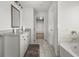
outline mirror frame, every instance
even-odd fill
[[[14,28],[19,28],[20,26],[20,12],[15,6],[11,5],[11,27]],[[19,24],[15,26],[13,23],[13,19],[14,21],[13,16],[13,8],[17,10],[19,13]]]

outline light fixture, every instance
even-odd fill
[[[44,17],[40,17],[40,20],[44,19],[42,18]]]
[[[14,1],[16,4],[22,8],[23,8],[20,2],[18,1]]]

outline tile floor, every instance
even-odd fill
[[[40,46],[40,57],[55,57],[54,47],[53,49],[53,47],[49,45],[47,41],[43,39],[38,39],[34,41],[33,44],[39,44]]]

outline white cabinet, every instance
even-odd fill
[[[29,44],[30,44],[31,38],[30,32],[28,31],[25,32],[21,34],[19,33],[13,34],[15,33],[5,33],[1,35],[3,36],[0,36],[0,57],[23,57],[27,49]]]
[[[4,34],[4,57],[19,57],[20,55],[20,39],[18,34],[14,35],[16,34]]]
[[[4,44],[3,40],[4,42],[3,38],[3,37],[4,36],[0,35],[0,57],[3,57],[3,42]]]
[[[25,36],[22,34],[21,33],[20,40],[20,57],[23,57],[25,52],[24,50],[25,48],[24,49],[25,46],[25,42],[24,44],[25,41],[23,37]]]
[[[29,38],[31,37],[30,32],[26,32],[22,34],[21,33],[20,40],[20,57],[23,57],[27,49],[29,44],[30,44],[31,39]]]

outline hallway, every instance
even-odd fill
[[[35,40],[36,41],[32,44],[39,44],[40,46],[40,57],[55,57],[54,47],[53,49],[53,47],[49,45],[47,41],[42,39],[39,39]]]
[[[39,57],[53,57],[57,56],[57,46],[58,40],[57,36],[58,34],[57,25],[58,27],[57,23],[58,19],[57,17],[58,13],[57,15],[58,8],[57,10],[58,6],[58,2],[56,1],[10,1],[6,2],[0,2],[0,9],[1,7],[0,12],[1,12],[0,16],[3,16],[0,19],[3,19],[0,22],[1,27],[0,28],[1,31],[0,36],[0,57],[24,57],[24,54],[26,57],[26,52],[27,50],[29,55],[30,54],[34,56],[37,54],[34,55],[34,53],[38,53],[37,56],[39,53]],[[37,44],[37,46],[33,46],[33,44]],[[29,46],[32,46],[32,48],[29,48]],[[36,39],[35,41],[33,40]],[[32,52],[33,54],[30,53]],[[6,18],[6,22],[5,20]]]

